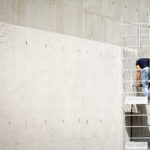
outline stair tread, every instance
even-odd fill
[[[144,96],[125,96],[125,100],[124,104],[148,104],[148,97]]]
[[[132,150],[136,149],[137,150],[142,150],[140,149],[144,150],[148,149],[148,142],[127,142],[126,145],[126,150]]]

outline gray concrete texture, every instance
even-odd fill
[[[112,149],[119,150],[123,150],[122,112],[121,89],[120,58],[120,47],[89,40],[43,31],[22,27],[0,23],[0,85],[1,89],[0,96],[0,149],[3,150],[74,150],[108,150]]]
[[[125,22],[147,22],[147,12],[150,11],[150,0],[0,0],[0,21],[36,28],[67,34],[74,36],[78,36],[84,38],[120,45],[121,41],[121,16],[123,16]]]

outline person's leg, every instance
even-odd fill
[[[142,82],[144,96],[149,96],[148,85],[149,74],[149,70],[148,69],[144,69],[143,71],[142,69],[141,76],[141,84]]]

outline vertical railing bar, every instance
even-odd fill
[[[125,107],[124,102],[125,104],[125,98],[123,93],[121,93],[122,95],[122,106],[123,110],[122,108],[123,122],[123,140],[124,148],[123,146],[124,150],[126,149],[126,143],[127,139],[126,141],[125,130],[125,116],[124,115],[125,111]],[[123,58],[125,53],[124,52],[124,38],[122,35],[122,46],[121,58]],[[121,70],[121,78],[122,82],[120,83],[123,85],[121,85],[123,92],[124,90],[123,77],[124,79],[122,68]],[[124,35],[124,31],[123,20],[122,22],[122,34],[123,36]],[[124,66],[124,61],[121,60],[121,68],[125,67]]]
[[[141,47],[140,40],[141,40],[140,37],[140,27],[141,27],[139,23],[138,28],[138,56],[141,57],[141,48],[140,45]]]

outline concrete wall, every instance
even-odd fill
[[[150,11],[150,0],[0,0],[0,21],[2,21],[19,25],[27,26],[35,28],[44,29],[44,30],[53,31],[74,36],[77,36],[93,40],[101,41],[114,44],[120,45],[121,41],[121,12],[125,22],[147,22],[147,12]]]
[[[115,46],[94,41],[86,40],[79,38],[74,38],[69,36],[43,31],[10,25],[4,23],[0,23],[0,86],[1,90],[0,95],[0,149],[5,150],[61,150],[108,150],[112,149],[119,150],[123,150],[122,123],[122,110],[121,91],[120,80],[121,76],[120,71],[120,48]]]

